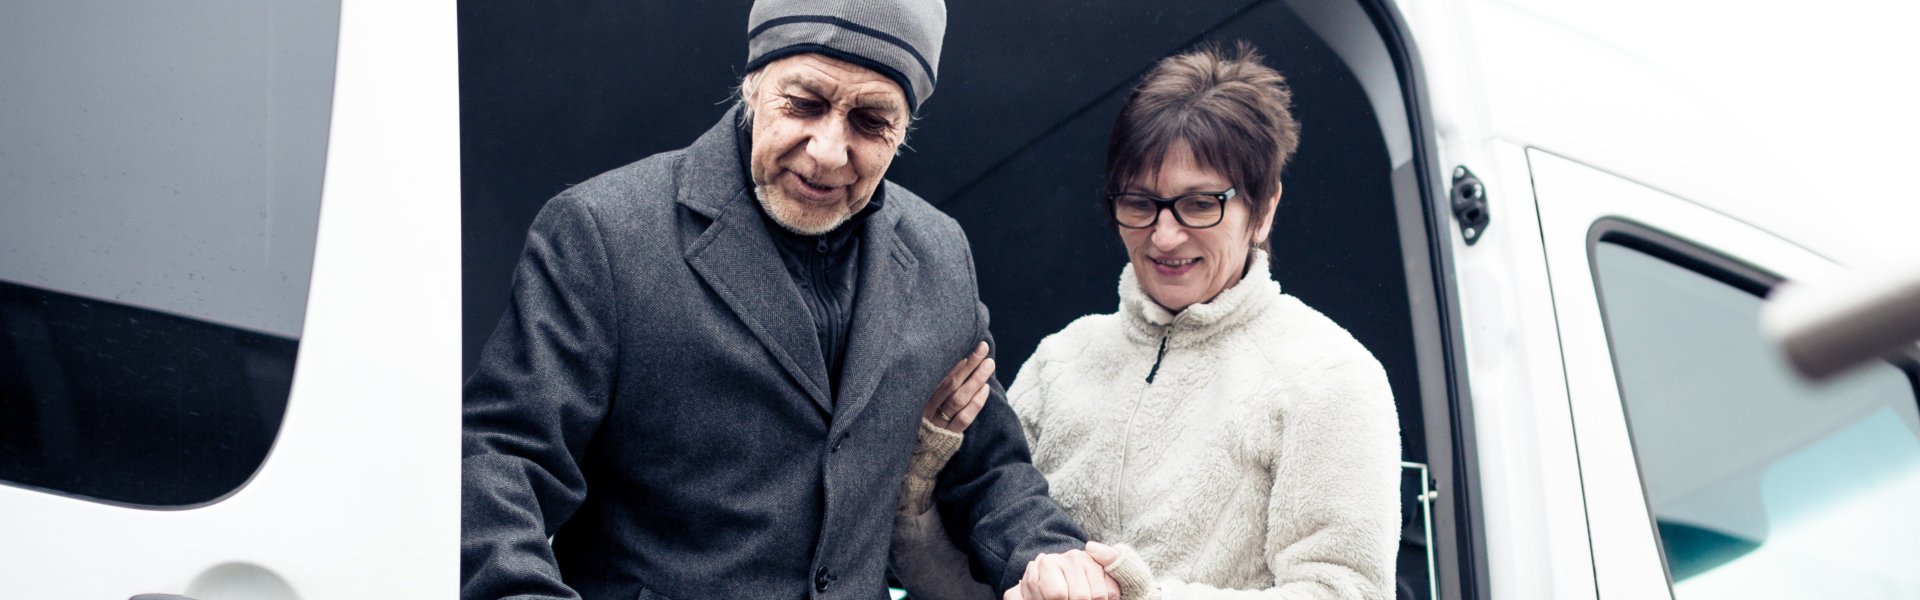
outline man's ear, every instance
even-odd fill
[[[1281,188],[1277,185],[1273,196],[1267,203],[1270,208],[1262,221],[1258,223],[1252,240],[1255,245],[1266,242],[1270,234],[1273,223],[1277,214],[1278,202],[1281,196]]]

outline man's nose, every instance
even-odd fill
[[[1152,243],[1161,250],[1169,250],[1183,243],[1189,237],[1185,226],[1180,224],[1173,213],[1172,209],[1162,208],[1154,224],[1151,239]]]
[[[850,159],[849,134],[848,129],[850,125],[844,116],[832,115],[827,118],[821,119],[814,126],[807,147],[807,153],[821,172],[815,175],[820,175],[840,168],[848,163]]]

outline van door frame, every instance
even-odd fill
[[[1409,159],[1394,166],[1391,177],[1410,302],[1424,427],[1428,443],[1428,466],[1439,494],[1433,507],[1434,538],[1428,541],[1435,555],[1440,598],[1489,598],[1484,528],[1469,381],[1467,375],[1460,304],[1451,241],[1452,218],[1446,192],[1449,186],[1439,162],[1437,133],[1420,54],[1405,19],[1390,0],[1361,0],[1360,4],[1390,56],[1404,107],[1411,148]]]

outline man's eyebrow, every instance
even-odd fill
[[[856,99],[856,108],[875,109],[895,113],[901,112],[901,107],[893,98],[885,96],[869,96]]]
[[[829,96],[821,86],[816,82],[798,73],[788,75],[780,80],[778,84],[781,88],[798,87],[814,95],[824,99]]]
[[[891,97],[874,93],[868,93],[855,99],[854,108],[885,111],[889,113],[896,114],[903,112],[901,104]],[[784,77],[777,82],[778,86],[783,89],[791,87],[797,87],[821,99],[826,100],[832,97],[820,83],[801,74],[795,73]]]

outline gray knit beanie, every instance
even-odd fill
[[[916,111],[934,89],[946,21],[945,0],[757,0],[750,11],[747,72],[753,71],[779,58],[804,53],[817,53],[875,70],[901,85],[911,110]]]

